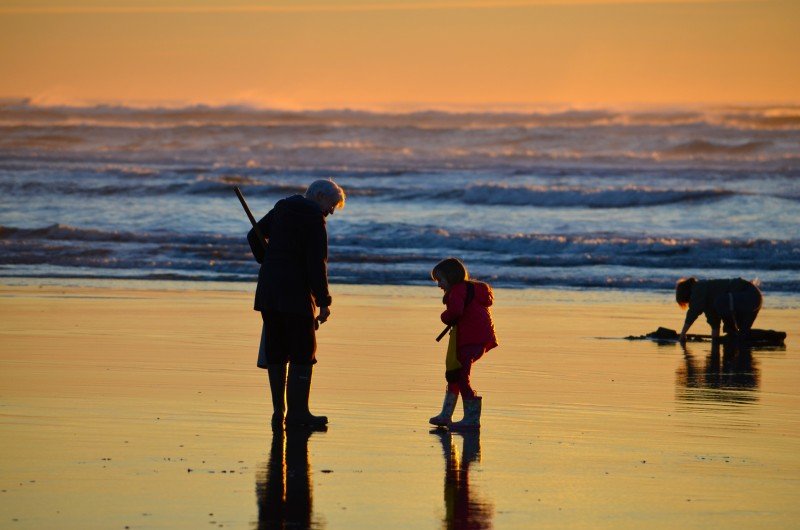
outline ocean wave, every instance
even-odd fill
[[[750,129],[779,130],[800,130],[800,106],[794,106],[768,107],[741,107],[730,109],[720,109],[719,120],[731,127]]]
[[[0,226],[0,240],[49,239],[59,240],[92,241],[120,241],[124,240],[135,241],[141,241],[143,240],[134,234],[104,231],[96,229],[83,229],[66,225],[58,224],[54,224],[38,228],[20,228],[9,226]]]
[[[439,253],[468,254],[499,263],[521,267],[573,267],[599,264],[651,268],[690,268],[704,267],[730,269],[757,267],[766,270],[800,270],[800,240],[663,238],[640,236],[627,236],[604,233],[573,235],[547,234],[500,234],[478,231],[450,231],[436,227],[421,227],[410,225],[371,225],[355,229],[353,234],[334,235],[330,243],[335,247],[367,249],[376,254],[385,254],[388,249],[414,249],[423,255],[433,255],[427,249],[435,249]]]
[[[480,231],[450,231],[435,227],[390,223],[348,224],[345,230],[330,235],[330,273],[333,280],[360,283],[414,283],[426,280],[430,266],[444,255],[469,256],[470,265],[484,277],[511,287],[536,285],[605,286],[629,287],[656,286],[667,281],[674,282],[677,271],[716,270],[739,274],[743,271],[752,271],[766,279],[771,290],[777,285],[794,285],[800,293],[800,282],[790,279],[800,271],[800,240],[663,238],[600,233],[571,235],[551,234],[502,234]],[[190,278],[223,277],[229,280],[253,280],[257,267],[243,234],[233,237],[220,234],[186,234],[167,231],[143,232],[108,231],[55,224],[36,228],[0,226],[0,275],[42,274],[43,269],[59,275],[67,268],[80,276],[105,276]]]
[[[28,124],[103,125],[145,127],[262,125],[357,127],[417,127],[423,129],[522,128],[555,127],[559,128],[620,126],[625,127],[669,127],[691,125],[708,125],[717,127],[782,130],[800,129],[800,107],[795,106],[651,108],[647,109],[544,107],[536,109],[500,110],[437,109],[397,111],[352,109],[290,110],[239,105],[191,105],[174,107],[110,105],[79,106],[59,105],[38,105],[29,100],[0,101],[0,123],[7,126]]]
[[[662,205],[682,202],[708,200],[718,200],[734,195],[733,191],[716,189],[708,190],[678,190],[656,189],[647,187],[627,186],[616,188],[589,188],[574,186],[513,186],[501,184],[470,185],[463,194],[463,201],[468,204],[522,206],[561,207],[618,208]]]
[[[713,173],[697,169],[645,172],[641,170],[540,168],[523,170],[459,171],[433,171],[324,168],[309,170],[256,166],[152,166],[99,163],[53,164],[6,162],[0,162],[0,195],[19,201],[38,202],[72,197],[103,198],[94,205],[99,209],[110,208],[114,201],[146,201],[149,197],[202,208],[205,198],[231,198],[234,185],[241,187],[246,196],[271,201],[294,194],[302,194],[313,179],[332,177],[343,184],[349,198],[366,198],[382,202],[401,202],[409,205],[459,203],[474,206],[503,206],[539,208],[645,209],[657,206],[720,202],[728,199],[747,200],[751,197],[770,197],[795,202],[800,201],[800,194],[795,183],[800,173],[789,171],[724,170]],[[532,180],[544,184],[521,184]],[[746,181],[760,184],[750,186]]]
[[[439,227],[383,223],[354,224],[330,236],[331,253],[346,262],[417,262],[447,250],[478,253],[512,266],[571,266],[606,263],[662,268],[682,264],[707,264],[724,268],[734,268],[746,263],[767,270],[800,270],[800,240],[674,238],[620,235],[603,232],[588,234],[501,234],[479,231],[449,231]],[[235,237],[221,234],[179,233],[170,231],[142,232],[111,231],[55,224],[36,228],[0,227],[0,241],[9,252],[24,245],[31,249],[56,243],[88,243],[81,250],[90,249],[92,244],[99,244],[96,249],[107,243],[137,245],[151,254],[172,253],[179,255],[197,254],[217,259],[250,254],[243,234]]]
[[[771,145],[771,142],[765,141],[747,141],[742,143],[730,144],[717,143],[705,140],[693,140],[675,146],[660,152],[661,156],[674,156],[678,155],[682,156],[715,155],[751,155],[763,151]]]
[[[392,123],[393,116],[382,116],[389,121],[359,124],[283,125],[258,126],[237,124],[164,127],[152,130],[139,127],[28,125],[0,127],[0,158],[8,161],[75,164],[88,161],[110,164],[150,164],[202,166],[275,167],[308,169],[333,168],[361,171],[424,171],[455,169],[515,169],[537,165],[543,167],[632,167],[698,165],[709,167],[792,167],[800,164],[800,156],[797,152],[797,133],[792,131],[730,130],[707,124],[650,126],[615,124],[599,128],[595,125],[567,127],[502,125],[488,121],[482,126],[453,124],[434,129],[419,124],[398,126]]]
[[[259,180],[258,178],[236,175],[210,176],[202,175],[197,177],[194,181],[181,186],[179,191],[191,194],[212,194],[217,195],[230,194],[235,186],[247,186],[247,194],[270,195],[276,194],[285,195],[302,194],[305,190],[305,186],[294,184]]]
[[[304,193],[307,187],[307,183],[300,184],[266,180],[261,180],[251,177],[242,177],[234,175],[212,176],[201,175],[193,182],[180,191],[192,194],[216,194],[223,195],[231,193],[234,185],[247,186],[247,195],[262,196],[273,196],[278,195],[285,196]],[[373,197],[393,192],[391,188],[347,186],[346,192],[348,197]]]
[[[175,194],[229,196],[235,186],[242,186],[248,195],[273,197],[304,194],[308,183],[300,184],[261,179],[244,175],[228,175],[216,176],[200,174],[192,180],[155,182],[140,182],[136,180],[104,184],[95,179],[57,180],[0,180],[0,192],[17,197],[46,194],[58,196],[73,195],[92,197],[115,196],[122,199],[126,198]],[[399,195],[405,194],[404,190],[382,187],[366,187],[348,186],[346,192],[349,197],[373,197]]]
[[[190,234],[178,233],[166,230],[154,232],[134,232],[88,228],[83,228],[57,223],[37,228],[23,228],[0,225],[0,241],[57,241],[80,242],[114,243],[162,244],[171,246],[180,245],[190,245],[205,246],[211,244],[229,245],[242,239],[218,234]]]

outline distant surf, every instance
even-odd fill
[[[231,191],[234,185],[242,187],[257,215],[262,215],[280,198],[301,192],[312,179],[333,177],[348,190],[347,208],[329,219],[331,278],[346,283],[428,284],[428,269],[443,256],[463,257],[477,275],[507,287],[546,286],[578,288],[669,289],[680,275],[759,277],[765,289],[800,294],[800,107],[745,107],[647,110],[589,109],[513,112],[453,112],[434,110],[399,113],[346,110],[293,111],[231,107],[140,108],[120,106],[48,107],[21,100],[0,103],[0,276],[169,279],[253,281],[257,270],[244,237],[249,227]]]

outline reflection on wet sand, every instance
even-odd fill
[[[754,358],[750,348],[727,342],[713,342],[702,366],[689,345],[684,346],[684,362],[676,372],[677,396],[679,400],[687,402],[710,401],[733,404],[745,404],[757,402],[760,376],[758,363]]]
[[[441,441],[445,465],[445,480],[444,489],[445,511],[444,529],[477,529],[492,528],[493,504],[485,499],[470,486],[469,473],[471,463],[480,461],[480,431],[458,433],[455,435],[463,437],[462,451],[460,457],[453,441],[454,434],[445,429],[435,429],[430,432],[437,436]]]
[[[256,491],[258,507],[258,516],[257,529],[291,528],[323,528],[324,524],[313,513],[313,501],[311,475],[308,452],[308,441],[314,431],[310,429],[297,428],[285,431],[276,429],[273,433],[269,461],[264,464],[257,474],[256,483]]]

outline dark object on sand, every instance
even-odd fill
[[[754,346],[779,346],[783,345],[787,333],[773,330],[751,329],[748,334],[747,343]],[[655,331],[645,335],[635,336],[628,336],[624,338],[627,340],[653,340],[659,342],[678,342],[679,338],[679,334],[674,330],[668,328],[660,327]],[[687,342],[707,342],[712,340],[712,335],[686,334]],[[735,336],[725,335],[720,338],[723,341],[734,340]]]

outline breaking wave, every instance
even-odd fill
[[[471,268],[505,286],[556,285],[576,287],[607,286],[653,288],[669,288],[677,271],[705,269],[738,271],[751,270],[754,261],[763,264],[760,269],[777,273],[776,279],[767,283],[770,290],[800,291],[797,273],[800,269],[800,240],[716,239],[635,237],[605,233],[571,235],[537,234],[500,234],[478,231],[447,231],[437,227],[388,224],[351,225],[346,232],[330,237],[330,273],[333,280],[351,283],[426,283],[429,266],[443,255],[469,255]],[[44,266],[51,276],[54,270],[83,277],[167,278],[237,281],[252,281],[257,270],[244,237],[230,237],[219,234],[182,234],[171,232],[142,232],[106,231],[56,224],[37,228],[0,227],[0,276],[36,275]]]
[[[39,105],[28,99],[0,99],[0,123],[8,124],[87,125],[105,124],[144,127],[187,125],[191,126],[214,125],[222,126],[243,125],[329,125],[338,127],[359,126],[442,128],[542,127],[643,126],[657,127],[704,124],[735,128],[786,129],[800,128],[800,106],[786,105],[782,106],[637,109],[544,107],[539,109],[491,110],[432,109],[397,111],[348,109],[290,110],[237,105],[212,106],[203,104],[178,107],[108,105]]]
[[[687,155],[691,156],[698,155],[747,155],[759,152],[770,146],[772,142],[764,141],[748,141],[741,143],[731,145],[713,142],[705,140],[693,140],[662,151],[663,155]]]
[[[255,164],[265,167],[379,169],[518,168],[534,164],[624,167],[693,164],[734,167],[800,167],[797,144],[800,133],[800,107],[728,108],[637,110],[601,109],[557,109],[509,112],[451,112],[440,110],[385,112],[341,109],[294,111],[250,108],[244,106],[164,108],[39,106],[24,100],[0,102],[0,157],[17,160],[104,161],[132,161],[156,163],[183,163],[188,160],[235,165]]]
[[[464,192],[463,200],[468,204],[487,204],[517,206],[566,207],[615,208],[652,206],[691,201],[718,200],[736,194],[727,190],[671,190],[632,186],[618,188],[596,189],[574,186],[512,186],[500,184],[473,185]]]

